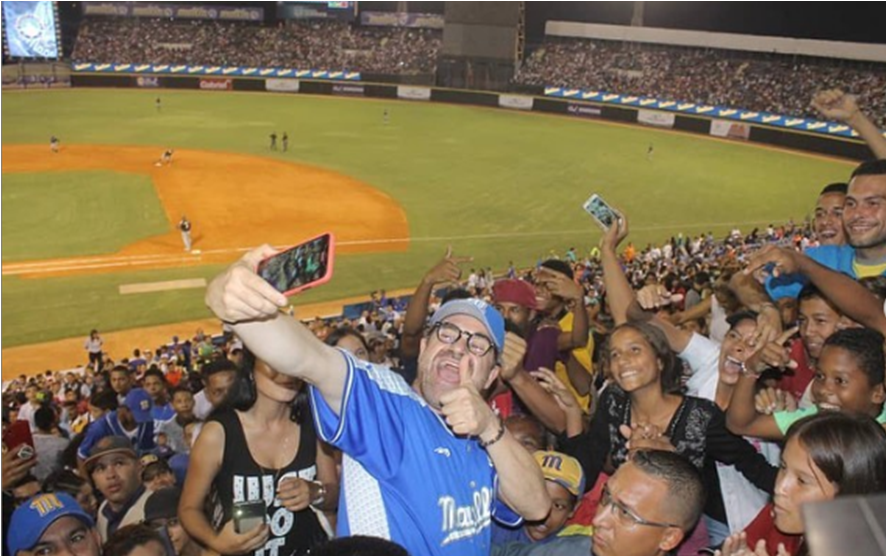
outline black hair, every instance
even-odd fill
[[[828,348],[840,348],[852,354],[856,359],[860,368],[867,376],[872,387],[885,383],[885,337],[880,333],[871,329],[859,328],[851,328],[836,332],[826,340],[822,351]]]
[[[158,531],[144,524],[136,524],[127,526],[121,528],[111,535],[103,547],[103,555],[116,555],[123,556],[130,555],[136,548],[145,546],[151,542],[155,542],[166,550],[166,544]]]
[[[734,313],[727,317],[727,321],[730,326],[731,330],[737,326],[741,322],[748,320],[755,322],[757,322],[759,314],[753,311],[746,310]]]
[[[839,412],[827,412],[808,417],[793,424],[787,434],[787,440],[796,439],[807,452],[809,458],[837,488],[838,496],[867,495],[885,491],[885,430],[869,416]]]
[[[305,555],[328,556],[405,556],[409,555],[406,549],[392,541],[366,536],[354,536],[335,539],[314,547]]]
[[[257,362],[257,357],[248,349],[244,349],[242,365],[237,369],[237,375],[225,399],[213,413],[227,409],[232,409],[245,412],[251,409],[255,404],[258,397],[255,376],[255,369]],[[298,424],[302,424],[311,417],[307,385],[304,385],[292,402],[291,419]]]
[[[855,169],[851,176],[851,180],[852,180],[858,177],[869,176],[885,176],[885,159],[875,159],[873,160],[869,160],[862,163]]]
[[[193,395],[193,392],[188,388],[180,384],[180,385],[172,389],[170,393],[170,399],[173,399],[176,393],[183,392]]]
[[[697,468],[691,464],[687,458],[672,452],[649,450],[637,450],[629,461],[644,473],[664,481],[668,487],[669,496],[671,500],[662,506],[677,514],[672,521],[681,526],[686,533],[691,531],[699,521],[706,503],[706,494],[701,475]]]
[[[806,300],[816,298],[822,299],[827,301],[826,297],[819,288],[812,283],[807,283],[803,288],[798,295],[798,299],[799,303]]]
[[[541,267],[557,272],[573,280],[574,278],[574,273],[572,267],[567,262],[555,259],[551,259],[541,263]]]
[[[109,373],[124,373],[128,375],[131,373],[131,370],[128,366],[124,365],[117,365],[112,368]]]
[[[820,194],[820,196],[831,194],[841,194],[846,195],[848,192],[848,183],[833,183],[828,185],[824,188]]]
[[[105,411],[113,411],[118,409],[119,404],[119,400],[116,393],[106,389],[107,390],[98,391],[90,397],[90,404]]]
[[[42,431],[51,431],[56,423],[56,412],[48,405],[43,405],[38,408],[34,414],[34,423],[37,428]]]
[[[143,377],[143,383],[146,378],[153,376],[158,378],[164,386],[168,386],[166,378],[162,371],[156,366],[152,366],[151,368],[146,371]]]
[[[447,303],[455,300],[459,300],[470,299],[474,297],[473,294],[466,289],[462,288],[456,288],[448,291],[446,293],[442,298],[441,305],[445,305]]]
[[[209,362],[202,366],[201,370],[201,374],[204,381],[208,380],[210,376],[219,373],[231,371],[232,372],[236,372],[238,368],[235,363],[225,358],[221,358]]]
[[[693,280],[694,284],[703,285],[710,285],[711,281],[711,278],[708,272],[700,271],[695,275]]]
[[[611,333],[607,339],[605,348],[602,354],[608,368],[610,364],[610,348],[612,339],[616,332],[625,329],[631,329],[642,335],[653,351],[662,368],[660,379],[662,392],[672,394],[681,392],[681,379],[683,372],[683,365],[672,350],[663,332],[657,328],[647,323],[637,322],[632,321],[618,326]]]
[[[45,493],[65,492],[76,499],[84,485],[88,483],[86,479],[82,478],[72,470],[65,468],[54,472],[47,476],[43,483],[42,490]]]
[[[329,334],[324,341],[327,345],[335,347],[343,338],[350,337],[356,338],[362,345],[368,354],[370,353],[370,348],[364,336],[354,329],[350,327],[339,327]]]

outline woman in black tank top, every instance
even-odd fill
[[[180,518],[188,533],[206,546],[221,554],[290,555],[304,552],[328,538],[315,511],[333,511],[336,507],[338,496],[338,481],[335,461],[317,439],[311,418],[304,386],[299,380],[274,372],[264,363],[245,353],[243,366],[226,402],[209,417],[193,449],[180,507]],[[232,513],[236,504],[261,502],[266,507],[265,524],[246,532],[236,533]]]

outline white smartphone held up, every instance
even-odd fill
[[[593,218],[602,229],[609,230],[622,216],[614,209],[598,194],[594,194],[587,200],[583,206],[584,210]]]

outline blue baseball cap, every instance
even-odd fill
[[[30,499],[16,509],[12,516],[7,537],[7,543],[10,554],[15,555],[19,552],[31,549],[38,543],[45,532],[54,522],[61,518],[69,516],[76,518],[90,528],[94,528],[95,524],[93,520],[77,503],[73,497],[63,492],[38,495]]]
[[[130,409],[136,422],[140,424],[153,421],[152,411],[153,403],[150,395],[144,389],[138,388],[130,390],[125,399],[123,405]]]
[[[483,324],[500,355],[503,351],[505,339],[505,325],[503,317],[494,307],[479,299],[470,298],[468,299],[454,300],[445,304],[435,312],[431,319],[431,325],[438,324],[447,318],[456,315],[465,315],[475,318]]]

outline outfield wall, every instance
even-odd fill
[[[337,81],[276,78],[210,77],[187,76],[75,73],[71,76],[72,86],[80,87],[205,90],[223,93],[227,91],[264,92],[398,99],[411,102],[427,101],[501,108],[505,110],[528,111],[669,129],[726,139],[757,143],[860,160],[872,157],[870,152],[862,141],[814,131],[803,131],[756,122],[723,119],[713,115],[660,110],[656,107],[630,106],[608,102],[591,102],[577,98],[535,95],[532,91],[527,94],[512,94],[439,88],[426,86],[373,83],[366,81]]]

